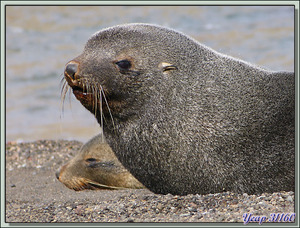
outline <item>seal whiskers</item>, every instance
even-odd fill
[[[105,127],[104,126],[104,121],[103,106],[105,105],[107,110],[109,114],[109,118],[111,119],[111,123],[113,127],[115,126],[113,116],[103,88],[99,83],[91,81],[88,77],[80,77],[76,76],[76,73],[72,71],[74,67],[65,70],[65,76],[62,80],[63,82],[61,94],[63,106],[67,91],[68,91],[71,86],[76,92],[75,95],[80,102],[89,109],[93,110],[93,113],[96,118],[100,120],[99,123],[101,128]]]
[[[103,128],[103,116],[102,103],[103,99],[102,98],[102,92],[100,88],[99,93],[97,93],[97,96],[99,96],[100,102],[100,117],[101,119],[100,120],[100,125],[102,130]]]
[[[67,93],[70,88],[70,87],[65,79],[63,78],[61,81],[62,86],[61,87],[61,100],[60,104],[61,112],[64,113],[64,104],[65,98]]]
[[[104,90],[103,89],[101,85],[99,85],[101,93],[102,93],[103,97],[109,113],[112,123],[113,129],[115,129],[115,125],[112,113],[111,112],[109,105],[105,96]]]

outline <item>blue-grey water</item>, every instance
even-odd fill
[[[70,94],[70,98],[66,99],[63,113],[61,106],[60,82],[63,76],[64,65],[70,60],[80,54],[88,38],[98,30],[110,26],[123,23],[140,22],[160,24],[183,32],[193,37],[202,43],[218,51],[253,63],[272,70],[285,70],[294,71],[294,8],[290,6],[6,6],[6,141],[32,141],[38,139],[74,139],[85,141],[98,132],[99,128],[93,116]]]

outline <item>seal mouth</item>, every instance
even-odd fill
[[[62,169],[56,171],[55,175],[57,179],[67,187],[76,191],[80,191],[88,189],[91,190],[102,190],[109,189],[107,190],[125,189],[125,187],[114,186],[108,185],[83,177],[78,176],[74,176],[70,179],[65,177],[64,173],[67,167],[67,164],[60,168]]]
[[[95,111],[97,106],[98,106],[98,102],[94,94],[95,94],[95,90],[93,93],[89,88],[89,87],[87,83],[83,83],[83,80],[81,79],[74,79],[65,72],[65,78],[68,84],[71,88],[74,95],[88,110]]]
[[[95,101],[97,101],[97,90],[94,88],[97,86],[90,85],[89,81],[85,78],[80,76],[78,73],[78,63],[74,61],[70,61],[65,69],[64,74],[64,78],[71,89],[72,89],[73,93],[78,100],[83,103],[84,106],[88,106],[87,109],[96,105]],[[64,87],[66,86],[65,84]]]
[[[111,107],[116,106],[114,100],[112,96],[108,96],[109,93],[102,86],[97,83],[89,81],[89,79],[81,76],[67,69],[64,72],[64,76],[62,81],[65,79],[64,83],[62,87],[62,104],[64,103],[65,97],[70,87],[73,93],[77,100],[79,100],[82,105],[87,109],[94,114],[97,119],[99,118],[100,124],[103,128],[103,120],[104,116],[110,118],[114,127],[114,120],[113,120]]]
[[[84,102],[90,104],[94,101],[94,96],[92,92],[88,92],[86,88],[85,87],[73,86],[73,87],[71,86],[73,93],[77,99],[81,101],[82,102]]]
[[[66,70],[64,73],[64,77],[66,80],[68,84],[72,89],[74,94],[76,95],[76,94],[85,96],[86,95],[92,95],[92,92],[88,91],[88,86],[86,82],[85,84],[81,78],[77,75],[75,74],[73,77],[68,74]]]

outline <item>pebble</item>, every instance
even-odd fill
[[[293,200],[292,196],[289,195],[286,199],[287,201],[292,202],[293,202]]]

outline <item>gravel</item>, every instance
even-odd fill
[[[77,141],[56,140],[40,140],[35,142],[25,143],[10,142],[6,144],[6,201],[5,222],[10,223],[39,222],[122,222],[130,223],[135,222],[213,222],[264,223],[272,221],[278,223],[289,222],[295,222],[294,192],[285,192],[265,193],[258,195],[239,194],[230,192],[202,195],[193,195],[181,196],[169,194],[165,195],[155,194],[145,189],[111,190],[88,190],[76,192],[67,188],[55,178],[55,171],[74,156],[83,144]]]

